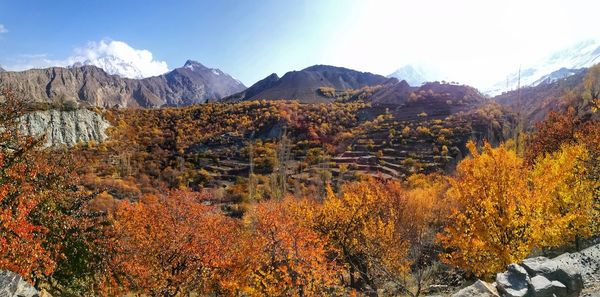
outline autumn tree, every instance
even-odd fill
[[[400,216],[404,213],[400,210],[406,205],[401,192],[399,183],[377,181],[371,178],[358,182],[345,184],[341,190],[341,194],[335,195],[330,188],[324,202],[311,214],[306,216],[312,218],[313,228],[329,239],[329,248],[335,253],[335,257],[344,263],[347,273],[349,285],[354,289],[363,290],[369,287],[374,291],[386,280],[398,280],[409,270],[409,264],[407,260],[408,241],[403,238],[403,231],[400,225]]]
[[[435,241],[436,235],[444,226],[452,208],[451,202],[446,199],[445,194],[449,187],[447,177],[440,174],[417,174],[408,177],[405,183],[402,205],[404,205],[399,224],[403,230],[403,238],[409,242],[408,258],[411,264],[411,273],[415,296],[419,295],[427,282],[431,281],[435,272],[434,267],[437,260],[437,245]]]
[[[1,91],[0,96],[0,253],[0,269],[8,269],[29,278],[39,279],[51,276],[61,255],[62,229],[66,227],[57,216],[63,215],[58,208],[62,198],[67,194],[65,179],[69,179],[69,172],[62,168],[55,166],[42,148],[43,138],[24,135],[19,128],[20,122],[25,110],[25,104],[9,91]],[[58,152],[55,156],[60,159]]]
[[[583,95],[584,99],[590,101],[593,111],[597,111],[600,107],[600,64],[597,64],[589,68],[583,82],[584,91]]]
[[[540,204],[534,199],[528,186],[528,171],[522,159],[503,145],[494,149],[487,142],[480,153],[473,142],[468,142],[468,148],[473,156],[458,163],[455,175],[450,178],[450,188],[447,195],[456,205],[444,230],[439,236],[439,240],[447,249],[447,253],[442,255],[442,261],[473,272],[482,278],[502,270],[507,264],[518,262],[527,256],[535,245],[540,232],[539,223]]]
[[[548,114],[545,120],[537,124],[534,132],[527,136],[525,151],[524,156],[528,164],[533,164],[536,158],[545,154],[559,150],[563,143],[574,143],[576,140],[576,133],[581,123],[581,121],[577,119],[574,108],[570,108],[565,112],[559,112],[553,111]]]
[[[557,246],[573,242],[579,243],[578,238],[593,235],[593,223],[596,218],[593,195],[600,181],[589,179],[586,166],[590,156],[585,146],[581,144],[572,145],[564,144],[559,151],[548,154],[538,159],[531,173],[531,183],[533,187],[533,194],[537,196],[536,200],[540,202],[541,212],[543,216],[543,235],[540,242],[540,246]]]
[[[235,245],[236,240],[243,238],[240,228],[234,220],[226,217],[202,203],[206,197],[200,194],[183,191],[172,191],[167,195],[155,197],[138,203],[123,201],[119,206],[114,216],[114,238],[110,243],[112,248],[111,263],[114,289],[125,288],[130,291],[157,296],[174,296],[196,292],[234,292],[240,288],[235,281],[243,279],[243,274],[235,273],[243,270],[234,269],[237,264],[245,262],[238,257],[245,257],[248,252],[238,252],[239,245]]]
[[[312,229],[293,210],[296,201],[291,198],[281,201],[268,201],[259,203],[247,217],[252,233],[251,240],[255,242],[255,248],[248,288],[245,293],[251,296],[326,296],[333,292],[338,284],[336,262],[326,256],[326,239]]]

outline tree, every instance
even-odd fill
[[[585,100],[589,100],[591,102],[593,111],[597,111],[600,106],[600,64],[596,64],[588,69],[586,76],[585,76],[583,84],[584,90],[583,96]]]
[[[311,217],[313,228],[329,239],[329,247],[334,253],[336,258],[343,262],[347,272],[350,287],[360,290],[369,287],[374,290],[386,280],[398,280],[409,270],[409,264],[406,258],[408,249],[408,242],[402,237],[403,231],[400,226],[400,216],[404,213],[400,210],[406,205],[398,182],[383,182],[370,178],[359,182],[349,183],[342,186],[341,195],[335,195],[329,187],[328,193],[321,206],[315,208],[313,212],[304,216]]]
[[[598,218],[595,213],[593,196],[594,190],[599,184],[598,180],[588,179],[586,164],[590,157],[586,147],[581,144],[572,145],[564,144],[559,151],[545,155],[537,161],[532,170],[531,178],[534,194],[538,196],[537,200],[541,202],[544,223],[542,227],[544,231],[540,245],[545,246],[557,246],[572,242],[579,243],[578,238],[592,235],[594,218]]]
[[[0,269],[8,269],[29,278],[39,278],[50,275],[53,271],[60,253],[60,241],[51,240],[46,220],[41,215],[40,207],[53,200],[53,196],[60,185],[62,171],[54,167],[41,149],[43,138],[36,138],[22,134],[18,127],[25,108],[24,103],[16,98],[14,94],[8,91],[1,91],[0,96],[1,100],[0,105],[0,256]]]
[[[296,202],[288,198],[282,202],[270,201],[259,203],[248,218],[253,230],[251,240],[256,243],[254,252],[253,267],[250,277],[249,286],[246,293],[252,296],[327,296],[338,283],[336,262],[326,257],[326,240],[316,232],[308,227],[301,217],[294,214],[293,209]]]
[[[527,136],[527,144],[525,150],[524,156],[528,164],[533,164],[536,158],[545,154],[559,150],[563,143],[575,143],[575,135],[581,123],[576,117],[575,111],[573,108],[569,108],[566,112],[557,112],[553,111],[548,114],[545,120],[537,124],[536,125],[536,131]]]
[[[450,216],[448,224],[442,233],[438,235],[439,240],[446,247],[447,252],[441,255],[445,262],[473,272],[481,277],[488,277],[501,270],[508,264],[520,261],[526,257],[535,245],[540,232],[539,221],[540,205],[532,195],[527,183],[528,170],[522,159],[503,145],[493,149],[488,142],[484,144],[482,152],[478,152],[473,142],[468,142],[468,148],[473,156],[458,163],[455,175],[450,178],[450,188],[447,196],[455,204],[455,208]]]
[[[124,288],[139,293],[149,294],[153,296],[174,296],[196,292],[214,292],[236,290],[240,287],[236,282],[243,279],[243,274],[238,274],[237,264],[245,262],[239,258],[246,257],[247,251],[237,253],[240,246],[234,244],[245,237],[235,221],[216,212],[209,206],[202,204],[206,196],[200,194],[182,191],[173,191],[165,195],[137,203],[123,201],[119,206],[114,217],[114,238],[110,243],[112,248],[111,263],[114,289]]]

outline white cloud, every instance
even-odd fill
[[[75,48],[72,55],[65,59],[60,60],[48,58],[47,54],[21,55],[19,61],[14,65],[6,67],[11,70],[22,70],[36,68],[44,68],[56,66],[63,67],[67,67],[79,63],[86,65],[93,65],[102,68],[108,73],[130,78],[141,78],[159,75],[169,71],[167,63],[163,61],[155,60],[152,53],[145,49],[135,49],[123,41],[103,40],[99,42],[89,42],[85,47]]]
[[[155,60],[151,52],[144,49],[139,50],[132,47],[126,43],[121,41],[103,41],[97,42],[90,42],[86,47],[75,49],[75,55],[69,58],[75,62],[80,62],[84,64],[97,66],[112,74],[117,74],[125,77],[134,78],[140,78],[159,75],[164,73],[169,70],[166,62]]]
[[[600,37],[595,23],[597,19],[596,15],[600,5],[600,1],[574,0],[569,1],[551,0],[522,1],[518,0],[492,1],[464,0],[449,1],[431,0],[414,1],[378,0],[368,1],[354,0],[351,11],[343,11],[345,20],[349,20],[330,34],[330,45],[321,57],[323,62],[387,75],[404,64],[425,65],[435,69],[448,79],[479,86],[485,86],[505,78],[506,74],[514,72],[520,65],[524,65],[582,40]]]
[[[0,34],[7,33],[8,31],[4,25],[2,24],[0,24]]]

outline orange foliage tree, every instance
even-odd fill
[[[251,238],[255,242],[257,250],[254,251],[253,267],[246,293],[252,296],[322,296],[329,295],[339,283],[337,277],[337,267],[336,262],[326,257],[326,239],[320,234],[309,228],[303,218],[293,211],[296,202],[289,198],[281,202],[268,201],[258,204],[254,210],[247,218],[253,231]]]
[[[536,125],[536,131],[527,137],[527,143],[524,156],[528,164],[533,164],[536,158],[545,154],[559,150],[563,143],[574,143],[576,139],[576,133],[582,122],[576,118],[575,110],[573,108],[569,108],[566,112],[557,112],[553,111],[548,114],[545,120],[537,124]]]
[[[52,196],[52,191],[55,187],[55,169],[40,149],[42,139],[23,135],[19,130],[18,126],[24,111],[24,105],[10,91],[3,91],[0,95],[1,100],[0,107],[0,256],[0,269],[7,269],[28,277],[38,277],[50,275],[54,269],[58,255],[59,243],[49,241],[47,236],[49,231],[36,214],[37,209]]]
[[[238,289],[237,280],[243,279],[243,275],[237,274],[237,264],[246,262],[239,257],[245,257],[248,252],[238,252],[236,242],[244,242],[239,224],[232,219],[224,216],[211,207],[203,204],[204,197],[200,194],[182,191],[173,191],[166,195],[145,197],[144,201],[137,203],[121,202],[114,216],[114,238],[110,243],[112,247],[111,266],[114,272],[112,282],[114,289],[125,288],[132,291],[157,296],[174,296],[196,292],[230,292]]]

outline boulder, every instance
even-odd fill
[[[567,287],[562,283],[558,281],[551,281],[553,288],[555,296],[556,297],[568,296],[568,294]]]
[[[534,257],[536,258],[525,259],[522,264],[529,274],[533,276],[542,276],[551,281],[556,281],[561,283],[566,286],[567,294],[566,296],[578,296],[583,288],[583,280],[581,274],[574,267],[555,260],[542,257]],[[569,257],[565,255],[561,257]]]
[[[533,257],[535,258],[530,258],[523,260],[521,266],[525,268],[525,269],[531,276],[540,275],[548,275],[554,272],[558,269],[558,263],[552,260],[545,257]]]
[[[584,286],[583,281],[581,274],[572,267],[564,266],[560,265],[556,271],[552,273],[547,276],[550,280],[557,281],[565,285],[567,289],[567,295],[565,296],[574,297],[579,296]]]
[[[528,285],[530,281],[529,276],[524,268],[517,264],[511,264],[507,266],[507,271],[503,273],[498,273],[496,279],[496,286],[498,290],[503,296],[512,297],[522,297],[527,296],[529,287]]]
[[[0,296],[5,297],[41,297],[40,292],[36,289],[30,284],[23,280],[21,276],[17,274],[10,271],[2,270],[0,272]]]
[[[538,275],[531,278],[530,285],[530,290],[532,297],[562,297],[567,296],[567,289],[565,285],[557,281],[551,281],[542,275]]]
[[[479,280],[478,279],[475,283],[469,286],[462,289],[456,293],[451,296],[453,297],[499,297],[497,289],[492,285],[486,282]]]

